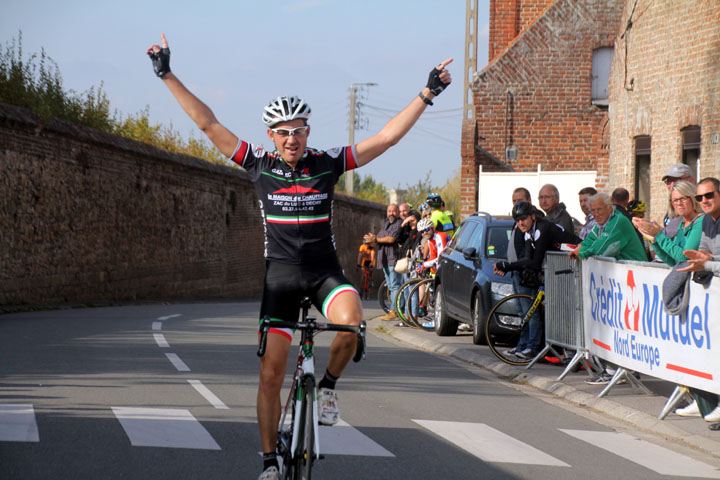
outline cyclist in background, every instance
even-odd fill
[[[429,193],[426,199],[426,202],[431,209],[430,217],[432,220],[435,231],[447,233],[451,238],[454,233],[455,227],[451,218],[443,211],[444,207],[444,203],[440,195],[436,193]]]
[[[417,225],[417,230],[422,236],[423,247],[422,248],[424,260],[415,268],[418,276],[428,271],[432,274],[436,272],[439,256],[446,247],[449,241],[449,235],[445,232],[435,232],[433,221],[429,218],[423,218]],[[423,325],[426,329],[434,326],[434,318]],[[420,316],[424,316],[427,305],[420,305]],[[419,293],[421,299],[425,294],[422,286]]]
[[[362,269],[362,278],[363,286],[362,290],[367,300],[368,291],[373,287],[372,278],[372,272],[376,265],[376,252],[372,244],[363,238],[363,242],[359,248],[357,260],[357,266]]]
[[[262,118],[275,151],[268,151],[240,139],[217,120],[211,109],[190,92],[170,70],[170,52],[166,38],[162,33],[162,45],[153,45],[146,50],[155,71],[183,109],[219,150],[247,171],[258,195],[265,231],[266,270],[260,316],[292,322],[298,319],[301,299],[306,295],[331,323],[358,326],[362,320],[362,305],[357,291],[344,276],[336,254],[332,229],[332,207],[335,183],[343,173],[366,164],[383,153],[407,134],[434,98],[442,92],[452,79],[445,67],[453,60],[449,58],[431,71],[427,84],[405,109],[395,116],[376,134],[355,145],[319,151],[307,147],[311,109],[305,101],[295,96],[278,97],[265,107]],[[293,331],[271,327],[268,337],[266,354],[261,359],[257,406],[257,415],[262,443],[264,468],[259,480],[272,480],[280,477],[276,455],[277,430],[282,408],[280,398]],[[327,371],[318,385],[318,401],[321,423],[332,425],[338,421],[337,395],[334,390],[336,382],[355,353],[356,334],[341,332],[332,341]]]

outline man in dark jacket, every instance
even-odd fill
[[[574,227],[572,218],[567,211],[564,203],[560,202],[558,189],[553,184],[546,184],[540,189],[538,197],[540,207],[545,213],[546,219],[558,225],[567,232],[574,232]]]
[[[514,262],[501,261],[493,265],[493,272],[501,276],[510,271],[527,271],[537,273],[541,272],[543,260],[547,251],[559,251],[562,243],[578,244],[580,240],[572,230],[567,231],[547,219],[539,218],[534,207],[530,203],[522,201],[515,204],[513,208],[513,217],[517,223],[518,229],[524,234],[525,244],[523,257]],[[517,346],[508,352],[524,359],[531,359],[539,352],[542,346],[542,338],[544,330],[544,320],[536,313],[523,329]],[[533,296],[536,291],[538,287],[534,287]],[[529,304],[522,307],[528,308]]]

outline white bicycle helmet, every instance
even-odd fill
[[[434,228],[433,221],[429,218],[424,218],[418,222],[416,227],[419,232],[421,232],[426,229],[430,228]]]
[[[304,102],[301,98],[294,96],[280,96],[270,102],[264,109],[262,117],[263,122],[266,126],[271,127],[281,122],[290,121],[296,119],[309,119],[311,115],[311,110],[308,104]]]

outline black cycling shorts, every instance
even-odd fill
[[[304,296],[308,296],[316,308],[327,318],[330,305],[335,298],[342,292],[351,291],[358,295],[357,290],[353,287],[344,275],[341,268],[337,262],[317,263],[310,265],[299,265],[270,261],[266,261],[266,270],[260,314],[260,323],[266,315],[275,320],[292,321],[298,321],[301,301]],[[279,333],[292,340],[292,329],[270,328],[269,333]]]

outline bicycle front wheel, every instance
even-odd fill
[[[307,377],[302,380],[303,386],[302,400],[299,408],[296,412],[295,422],[298,422],[297,435],[297,444],[293,454],[290,467],[288,470],[289,475],[282,477],[296,480],[309,480],[311,477],[311,472],[314,460],[315,450],[315,429],[314,406],[313,399],[315,395],[315,385],[314,378]]]
[[[316,411],[314,402],[315,396],[315,383],[313,378],[307,378],[305,383],[304,398],[304,416],[303,449],[300,451],[303,452],[303,465],[301,470],[302,474],[299,478],[303,480],[310,480],[311,476],[311,472],[315,458],[315,424],[316,426],[315,417]]]
[[[417,296],[419,305],[418,314],[409,313],[409,319],[418,327],[429,331],[434,330],[435,326],[434,320],[435,318],[435,310],[434,295],[432,291],[434,278],[425,278],[414,285],[408,294],[414,298]]]
[[[512,365],[521,366],[528,365],[532,359],[528,358],[522,358],[509,351],[516,346],[530,309],[536,297],[525,294],[514,294],[506,297],[495,304],[488,315],[485,327],[485,338],[490,349],[495,356],[504,362]],[[533,315],[544,316],[544,306],[541,301]]]
[[[387,282],[384,280],[378,289],[378,300],[381,307],[386,314],[393,308],[392,303],[390,297],[390,291],[387,286]]]

